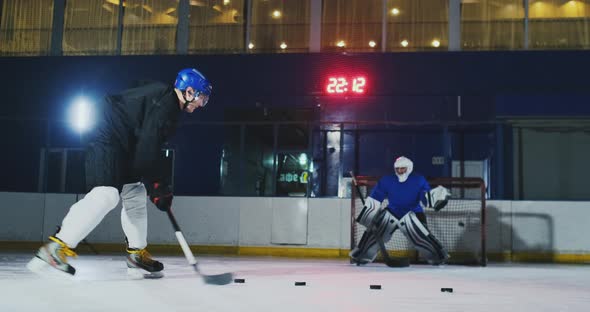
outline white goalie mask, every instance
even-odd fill
[[[395,161],[394,166],[395,174],[397,175],[399,182],[405,182],[411,173],[413,169],[413,162],[409,159],[403,156],[399,156]],[[406,168],[405,172],[401,173],[398,173],[398,168]]]

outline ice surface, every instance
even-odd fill
[[[246,282],[222,286],[206,285],[182,257],[156,257],[165,264],[165,278],[153,280],[127,280],[124,255],[95,256],[83,255],[70,261],[78,271],[73,280],[44,278],[29,272],[25,267],[32,254],[4,254],[0,255],[0,311],[58,311],[62,312],[77,311],[134,311],[151,312],[180,311],[277,311],[281,312],[296,311],[340,311],[372,312],[379,311],[468,311],[472,312],[483,311],[590,311],[590,267],[583,265],[554,265],[492,264],[486,267],[412,265],[408,268],[389,268],[380,263],[359,267],[349,264],[347,260],[322,260],[271,258],[218,257],[199,257],[200,267],[206,273],[235,272],[235,278],[243,278]],[[369,289],[372,284],[383,285],[381,290]],[[305,281],[307,286],[295,286],[295,281]],[[441,292],[441,288],[453,288],[453,293]]]

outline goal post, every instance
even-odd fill
[[[432,233],[441,243],[450,254],[449,264],[481,265],[487,266],[486,243],[486,230],[485,205],[486,190],[484,181],[480,178],[460,178],[438,177],[428,179],[431,188],[442,185],[451,191],[451,197],[447,205],[441,210],[437,212],[430,208],[424,209],[427,217],[427,226]],[[399,229],[394,234],[391,240],[385,244],[389,254],[399,257],[409,257],[413,263],[422,263],[422,260]],[[355,187],[351,191],[351,250],[357,245],[365,229],[362,225],[354,221],[364,206]],[[356,178],[363,197],[368,196],[380,177],[370,176],[357,176]],[[387,203],[387,198],[381,205],[385,207]]]

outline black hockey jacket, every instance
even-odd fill
[[[106,96],[102,108],[103,118],[100,122],[94,142],[108,145],[117,150],[117,154],[124,154],[126,160],[125,170],[132,170],[126,174],[140,177],[148,181],[161,181],[162,175],[160,162],[161,158],[161,149],[165,141],[175,132],[180,115],[182,111],[179,106],[179,101],[172,86],[157,82],[126,90],[120,93]]]

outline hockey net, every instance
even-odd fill
[[[433,178],[428,180],[432,188],[442,185],[451,191],[451,198],[446,206],[436,213],[432,208],[426,208],[427,225],[432,234],[440,241],[450,254],[449,264],[487,265],[485,227],[485,185],[483,180],[479,178]],[[390,255],[398,257],[408,257],[412,263],[423,263],[417,252],[413,249],[401,231],[397,230],[390,241],[385,244]],[[351,192],[351,250],[357,245],[366,227],[354,221],[364,206],[354,185]],[[366,198],[378,181],[379,177],[363,176],[355,177],[364,198]],[[387,199],[381,204],[384,208],[387,204]],[[381,255],[379,255],[376,261],[380,261]]]

